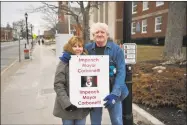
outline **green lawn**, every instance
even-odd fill
[[[162,55],[164,47],[165,46],[153,46],[137,45],[137,62],[149,60],[160,60],[162,59]],[[186,47],[183,47],[183,52],[185,55],[185,59],[186,57]]]

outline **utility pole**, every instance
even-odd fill
[[[125,82],[128,88],[129,92],[129,94],[122,103],[123,115],[123,125],[133,125],[133,121],[132,106],[132,65],[126,65],[126,77]],[[132,2],[130,1],[124,1],[123,12],[123,42],[126,43],[131,43],[131,29],[132,13]]]

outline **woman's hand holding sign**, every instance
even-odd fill
[[[77,110],[77,107],[74,105],[72,104],[65,109],[67,111],[69,111],[71,112]]]

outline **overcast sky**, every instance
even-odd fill
[[[37,7],[43,4],[40,2],[1,2],[1,25],[6,26],[8,22],[12,27],[12,22],[15,21],[19,21],[17,20],[24,19],[25,21],[25,15],[24,17],[25,12],[24,10],[29,8],[31,6]],[[40,17],[42,17],[42,13],[28,13],[28,22],[34,25],[34,30],[32,31],[36,34],[38,34],[38,30],[40,30],[40,35],[44,33],[43,32],[45,29],[44,25],[46,22]],[[52,4],[56,4],[57,6],[57,2],[51,2]]]

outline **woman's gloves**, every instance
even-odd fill
[[[66,62],[64,63],[69,63],[69,61],[71,58],[71,53],[65,52],[64,51],[61,57],[59,57],[61,61]]]
[[[77,107],[75,105],[71,104],[71,105],[64,109],[67,111],[71,111],[70,112],[77,110]]]

